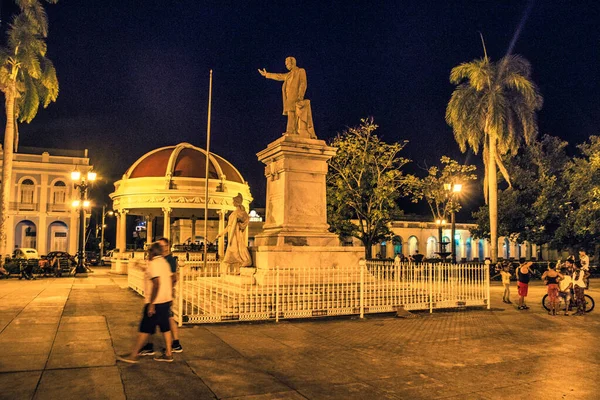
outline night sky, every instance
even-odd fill
[[[232,162],[249,182],[257,207],[264,206],[265,184],[262,165],[254,155],[285,130],[286,117],[281,114],[281,83],[263,78],[256,70],[264,67],[270,72],[285,72],[284,58],[295,56],[299,66],[306,69],[309,83],[306,98],[311,100],[316,131],[319,138],[328,140],[347,126],[357,125],[362,117],[373,116],[385,141],[410,140],[403,154],[413,160],[413,167],[435,164],[444,153],[468,163],[479,163],[479,156],[460,153],[443,115],[453,89],[448,79],[451,67],[483,56],[478,31],[484,34],[489,56],[495,61],[506,53],[528,5],[533,5],[513,49],[533,63],[533,78],[546,101],[539,115],[540,133],[556,135],[575,143],[584,142],[590,134],[599,134],[600,110],[600,7],[597,1],[412,1],[283,2],[211,1],[60,0],[57,5],[47,6],[50,22],[48,54],[55,64],[61,89],[58,101],[39,113],[33,123],[21,126],[21,145],[63,148],[88,148],[96,170],[112,183],[140,156],[154,148],[186,142],[205,147],[209,68],[214,70],[211,150]],[[480,185],[476,185],[467,208],[473,208],[482,202]],[[112,191],[112,184],[95,192],[99,202],[109,202],[99,194]]]

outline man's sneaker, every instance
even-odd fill
[[[165,354],[167,353],[163,353],[159,356],[157,356],[153,358],[155,361],[168,362],[173,362],[173,356],[169,356]]]
[[[129,354],[125,354],[123,355],[117,355],[116,358],[117,360],[128,363],[135,364],[139,362],[137,359],[133,358],[131,358]]]
[[[147,343],[139,352],[138,355],[141,356],[150,356],[155,355],[155,352],[151,343]]]
[[[181,344],[177,343],[178,344],[173,343],[172,348],[172,352],[176,353],[180,353],[183,352],[183,348],[182,348]]]

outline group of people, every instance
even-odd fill
[[[574,299],[576,308],[575,315],[583,315],[585,312],[585,289],[589,287],[589,280],[590,272],[589,257],[581,250],[579,260],[576,261],[573,257],[568,258],[563,265],[559,261],[555,267],[549,266],[547,271],[542,274],[542,279],[546,284],[550,309],[548,314],[553,315],[557,314],[560,302],[563,301],[565,305],[564,315],[569,315],[571,308],[571,300]],[[531,267],[534,262],[524,262],[516,268],[515,275],[517,282],[519,300],[518,301],[518,310],[524,310],[529,309],[526,303],[526,299],[530,280],[534,273]],[[512,275],[509,262],[501,265],[501,269],[499,274],[502,278],[502,282],[504,287],[503,302],[509,304],[513,304],[510,300],[510,282]]]
[[[181,353],[183,349],[179,341],[178,328],[173,316],[171,309],[173,297],[173,291],[177,281],[177,259],[172,255],[169,240],[165,238],[161,238],[150,246],[148,250],[148,260],[145,266],[144,289],[145,302],[142,317],[139,326],[139,331],[132,350],[129,354],[117,356],[118,360],[129,363],[137,363],[140,356],[154,356],[155,361],[173,362],[173,353]],[[160,354],[156,355],[151,337],[155,332],[158,325],[164,337],[165,348]]]

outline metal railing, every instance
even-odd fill
[[[39,211],[39,204],[37,203],[28,203],[14,202],[10,202],[9,206],[10,210],[17,211]]]
[[[357,266],[342,266],[326,269],[312,267],[293,269],[277,267],[267,272],[258,271],[254,276],[225,276],[218,261],[208,262],[206,269],[203,262],[188,261],[178,270],[178,280],[173,303],[174,318],[181,324],[186,324],[249,320],[276,320],[288,318],[307,318],[337,315],[361,315],[371,313],[394,312],[400,309],[411,310],[428,310],[477,306],[489,306],[489,269],[483,264],[433,264],[395,263],[391,261],[363,261]],[[139,292],[143,293],[143,273],[134,272],[135,268],[130,268],[129,277],[130,287]]]

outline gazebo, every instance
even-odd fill
[[[196,220],[203,221],[205,209],[206,159],[206,151],[187,143],[181,143],[174,146],[167,146],[153,150],[143,155],[126,171],[121,180],[114,183],[115,191],[109,196],[113,201],[113,209],[117,218],[117,229],[116,246],[122,254],[126,249],[126,220],[128,215],[143,217],[146,222],[146,242],[150,244],[155,236],[171,238],[171,222],[173,218],[191,220],[192,235],[195,239]],[[243,203],[247,210],[252,200],[249,186],[240,173],[231,163],[211,152],[209,157],[208,204],[208,218],[213,221],[218,219],[218,231],[224,229],[226,212],[234,209],[232,198],[240,192],[244,198]],[[223,254],[224,246],[223,241],[219,241],[219,253]],[[156,223],[157,227],[153,226],[155,217],[159,217]],[[153,232],[162,226],[162,232]]]

